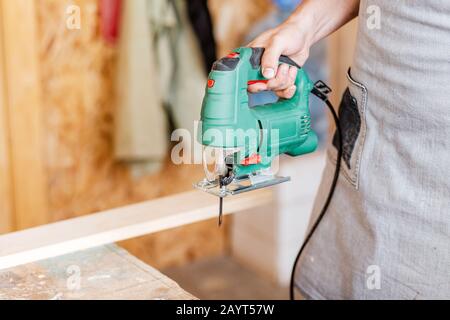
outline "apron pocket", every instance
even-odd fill
[[[350,68],[347,75],[349,85],[344,94],[339,109],[339,116],[342,132],[343,151],[341,167],[341,172],[352,185],[358,190],[359,185],[359,172],[362,153],[366,132],[365,112],[367,100],[367,88],[352,78]],[[335,164],[337,156],[338,140],[335,132],[333,143],[334,148],[329,148],[328,155],[330,160]]]

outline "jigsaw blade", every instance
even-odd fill
[[[219,219],[218,226],[221,227],[223,220],[223,197],[219,197]],[[223,178],[221,175],[219,178],[219,188],[222,189],[223,189]]]

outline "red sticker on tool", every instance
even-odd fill
[[[245,166],[254,165],[261,163],[261,155],[257,154],[255,154],[245,159],[241,162],[241,165]]]
[[[235,52],[233,52],[229,54],[225,57],[228,58],[237,58],[239,57],[239,53]]]
[[[248,82],[249,87],[251,85],[253,85],[258,83],[262,83],[267,84],[269,80],[251,80],[249,81]]]
[[[209,89],[210,88],[214,87],[215,83],[215,80],[211,79],[208,79],[207,85]]]

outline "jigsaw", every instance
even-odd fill
[[[222,222],[222,214],[223,198],[289,181],[289,177],[277,176],[272,167],[275,158],[284,153],[294,157],[315,151],[318,144],[318,137],[311,128],[311,119],[309,109],[309,95],[315,87],[304,70],[287,56],[281,56],[279,61],[298,68],[295,84],[297,88],[295,95],[290,99],[281,99],[274,103],[249,107],[248,86],[258,82],[267,82],[261,71],[261,59],[265,48],[251,48],[243,47],[235,50],[227,56],[215,62],[209,76],[203,102],[197,140],[203,145],[203,165],[205,172],[205,178],[193,186],[219,197],[219,226]]]

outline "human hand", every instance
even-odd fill
[[[283,64],[278,67],[280,54],[288,56],[302,67],[309,55],[310,48],[313,44],[327,36],[338,29],[357,16],[359,11],[360,0],[303,0],[301,4],[287,20],[279,26],[263,33],[248,45],[250,47],[262,47],[266,49],[261,61],[263,76],[270,80],[266,83],[259,83],[249,86],[249,92],[257,92],[267,90],[273,90],[280,97],[289,99],[295,94],[296,88],[294,84],[297,72],[297,68],[288,66]]]
[[[302,66],[308,58],[311,44],[311,38],[298,23],[294,22],[288,20],[276,28],[267,31],[259,36],[248,45],[250,47],[264,47],[265,51],[262,57],[261,64],[263,76],[270,80],[266,83],[259,82],[249,86],[248,91],[252,93],[268,90],[274,91],[279,97],[289,99],[295,94],[296,90],[295,82],[298,70],[297,67],[290,66],[286,64],[279,64],[279,56],[284,55],[288,56],[299,65]]]

